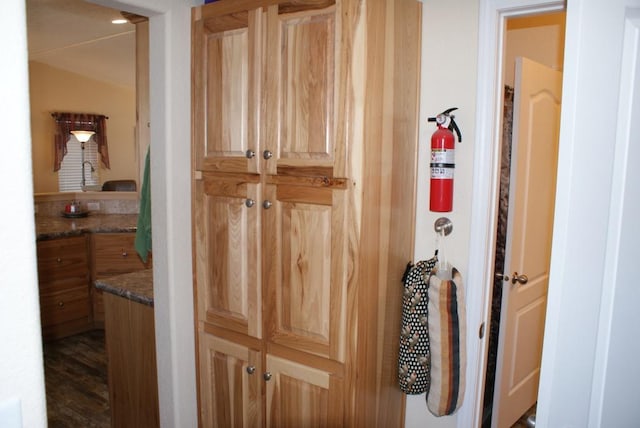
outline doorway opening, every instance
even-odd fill
[[[513,141],[514,110],[517,115],[520,111],[517,103],[514,109],[514,94],[519,93],[520,75],[515,71],[516,58],[521,57],[529,58],[554,70],[562,71],[564,51],[564,29],[565,11],[549,13],[514,17],[505,20],[503,53],[501,53],[502,79],[500,99],[502,99],[500,169],[497,215],[495,238],[494,278],[491,293],[489,337],[484,394],[482,398],[482,427],[499,426],[513,426],[518,420],[521,426],[527,426],[525,418],[518,418],[534,406],[536,401],[544,323],[544,308],[546,304],[546,280],[536,275],[531,282],[543,282],[544,296],[539,295],[529,302],[530,308],[537,305],[542,316],[530,317],[529,324],[538,331],[531,335],[537,343],[528,344],[529,355],[527,363],[514,362],[516,351],[504,358],[505,334],[513,337],[515,329],[507,331],[504,324],[507,320],[505,312],[510,293],[503,293],[504,287],[521,287],[530,279],[521,271],[519,276],[514,269],[517,263],[510,263],[510,248],[519,244],[509,242],[509,235],[514,236],[514,210],[509,216],[509,207],[514,201],[515,192],[535,192],[540,190],[533,187],[528,190],[514,184],[511,167],[518,141]],[[519,369],[521,377],[519,381],[524,385],[525,381],[534,384],[534,392],[519,395],[516,415],[505,416],[497,404],[505,390],[498,387],[495,381],[499,381],[506,361],[511,375]],[[556,175],[555,163],[549,166],[548,175]],[[550,254],[550,237],[543,250]],[[528,152],[518,156],[534,156],[528,147]],[[525,121],[515,117],[516,125]],[[529,359],[532,349],[535,356]],[[523,370],[523,366],[529,366],[528,371]],[[548,271],[548,259],[544,270]],[[557,136],[555,143],[557,159]],[[516,99],[516,103],[525,101]],[[549,198],[555,198],[552,193]]]
[[[112,173],[114,178],[129,178],[133,181],[142,176],[144,161],[139,160],[149,144],[148,127],[135,126],[137,117],[148,123],[148,104],[144,110],[140,108],[146,99],[139,94],[143,89],[148,98],[149,65],[141,71],[140,64],[148,60],[148,40],[144,45],[147,50],[140,51],[141,40],[148,39],[148,24],[145,17],[125,13],[128,23],[115,25],[111,19],[124,17],[120,10],[79,0],[57,0],[51,1],[26,0],[29,47],[29,74],[32,141],[32,163],[36,211],[42,217],[59,216],[58,205],[66,203],[70,197],[58,184],[56,176],[51,173],[53,152],[50,148],[54,135],[51,113],[56,111],[91,112],[107,113],[111,118],[108,135],[114,137],[111,143]],[[64,425],[105,427],[110,425],[110,409],[102,300],[93,285],[96,278],[107,275],[95,269],[96,264],[84,259],[93,253],[93,243],[88,244],[82,237],[82,245],[68,258],[74,261],[53,274],[49,271],[40,274],[41,327],[43,338],[43,356],[45,376],[45,392],[49,425]],[[91,197],[100,208],[93,216],[112,213],[133,214],[132,209],[137,209],[137,193],[117,199],[112,195],[102,196],[92,192]],[[102,186],[95,182],[96,188],[81,189],[99,191]],[[90,169],[99,168],[94,159]],[[44,251],[44,257],[50,259],[50,251]],[[103,201],[108,201],[109,209],[104,209]],[[41,199],[39,193],[47,193]]]

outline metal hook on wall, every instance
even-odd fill
[[[453,226],[451,220],[445,217],[439,217],[434,223],[434,228],[435,232],[442,236],[447,236],[452,232]]]

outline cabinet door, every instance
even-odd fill
[[[263,225],[263,243],[266,289],[265,307],[270,309],[265,314],[267,323],[266,334],[270,342],[344,362],[346,334],[346,316],[348,256],[348,238],[346,207],[346,191],[341,189],[304,186],[271,184],[266,187],[265,198],[273,204],[270,209],[264,210]]]
[[[262,15],[261,10],[232,10],[226,5],[226,10],[219,12],[220,7],[195,9],[197,15],[205,12],[206,16],[196,16],[192,31],[192,43],[194,51],[193,72],[193,134],[196,170],[239,172],[257,172],[260,158],[259,133],[261,78],[261,47]]]
[[[259,176],[229,177],[205,174],[201,180],[196,181],[195,200],[195,237],[195,264],[197,287],[198,319],[215,325],[258,338],[262,337],[261,318],[262,309],[261,298],[261,280],[260,273],[261,265],[259,245],[260,215]]]
[[[206,427],[245,427],[250,428],[262,426],[263,417],[261,388],[262,380],[262,368],[259,352],[226,340],[201,332],[199,338],[200,354],[199,358],[200,366],[199,378],[201,399],[200,414],[200,425]]]
[[[267,427],[290,428],[299,428],[338,427],[345,426],[344,411],[343,381],[330,373],[267,354],[267,389],[266,397]]]
[[[150,267],[150,262],[145,264],[141,259],[135,249],[135,233],[97,233],[93,235],[94,245],[94,262],[95,276],[100,277],[111,276],[116,274],[132,272]]]
[[[339,104],[339,71],[337,19],[335,1],[314,1],[287,2],[268,8],[266,72],[266,102],[264,132],[264,149],[273,152],[273,157],[265,162],[265,168],[269,174],[304,176],[345,177],[345,139],[338,136],[337,120],[343,120],[346,106]]]

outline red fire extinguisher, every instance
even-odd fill
[[[458,108],[450,108],[434,117],[428,118],[428,122],[437,122],[437,129],[433,134],[431,138],[431,156],[430,167],[431,171],[430,186],[430,211],[439,212],[448,212],[452,211],[453,199],[453,183],[455,163],[455,137],[453,131],[457,134],[459,143],[461,140],[461,132],[454,120],[454,116],[450,113]]]

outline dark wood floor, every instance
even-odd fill
[[[104,330],[95,330],[44,344],[45,383],[46,389],[47,408],[49,428],[79,428],[110,428],[110,412],[107,379],[107,369],[104,336]]]

